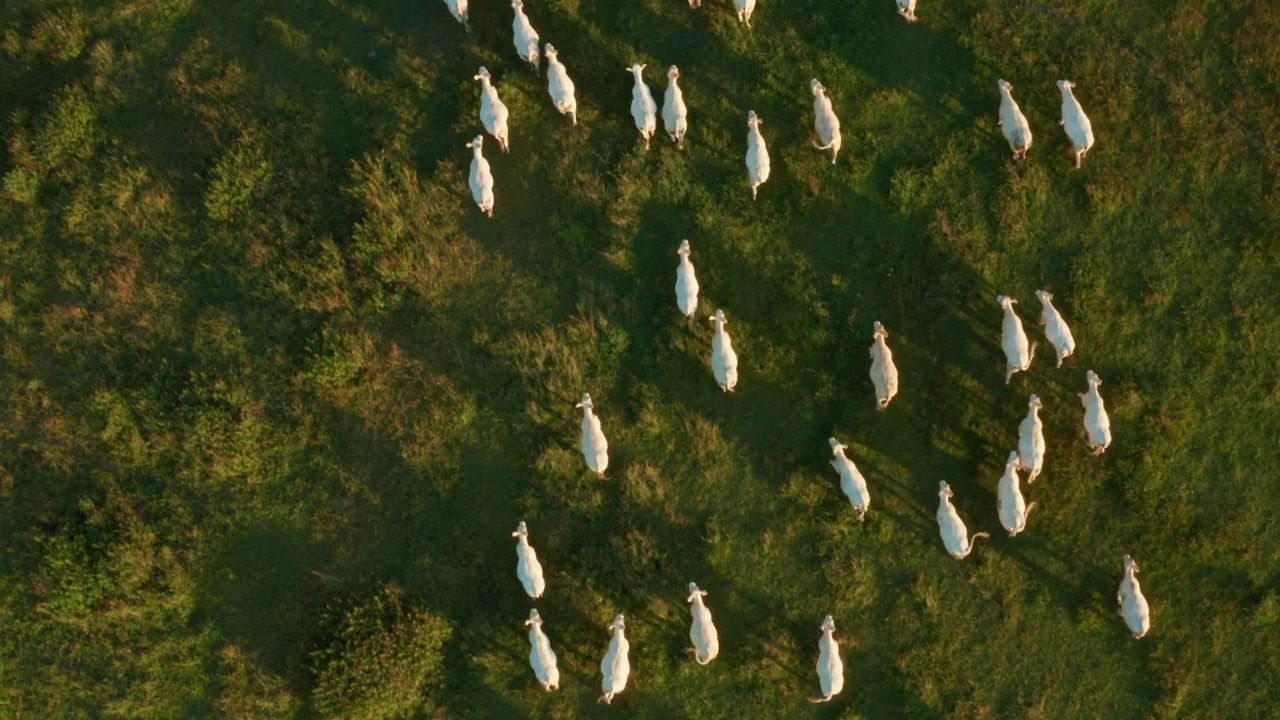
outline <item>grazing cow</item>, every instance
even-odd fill
[[[998,485],[998,512],[1002,526],[1009,532],[1009,536],[1013,537],[1024,530],[1030,513],[1036,505],[1035,501],[1027,505],[1020,489],[1020,482],[1018,474],[1019,456],[1015,450],[1009,454],[1004,473]]]
[[[1072,144],[1072,151],[1076,168],[1080,169],[1082,160],[1094,144],[1094,137],[1090,121],[1072,92],[1075,84],[1066,80],[1060,80],[1056,83],[1062,95],[1062,118],[1060,122],[1069,138]]]
[[[528,635],[531,648],[530,653],[530,663],[539,682],[546,691],[553,691],[558,688],[559,678],[556,655],[551,648],[549,639],[541,628],[543,622],[537,610],[532,608],[529,618],[524,624],[530,628]]]
[[[633,75],[634,81],[632,96],[631,112],[636,125],[645,142],[645,150],[649,149],[650,141],[656,130],[656,105],[651,92],[649,88],[643,79],[642,72],[646,65],[634,64],[626,70]]]
[[[683,150],[683,140],[687,130],[687,108],[683,99],[683,93],[678,84],[679,72],[677,66],[673,65],[666,71],[669,83],[664,95],[664,103],[662,111],[665,130],[669,136],[679,149]]]
[[[554,105],[559,112],[570,117],[572,125],[576,126],[576,108],[575,87],[568,75],[564,65],[558,60],[558,53],[551,44],[547,43],[543,50],[548,62],[548,90]]]
[[[888,333],[879,321],[874,321],[873,326],[873,344],[869,350],[872,361],[870,376],[875,387],[878,409],[884,410],[898,391],[898,372],[893,359],[893,353],[888,347],[886,341]]]
[[[691,319],[696,311],[698,303],[699,284],[696,278],[694,267],[690,259],[690,244],[686,238],[681,244],[677,252],[680,258],[677,273],[675,289],[678,308],[687,318]]]
[[[761,121],[753,110],[748,113],[748,145],[746,160],[753,200],[757,199],[758,187],[768,180],[770,172],[770,160],[765,141],[758,128]]]
[[[496,90],[491,83],[491,77],[489,71],[482,65],[475,77],[481,84],[480,119],[487,132],[497,140],[503,152],[509,152],[508,110],[499,97]]]
[[[816,667],[823,696],[807,698],[810,703],[818,703],[829,702],[833,697],[841,692],[843,687],[843,664],[839,654],[838,644],[834,637],[835,625],[832,616],[828,614],[820,627],[822,634],[819,643],[819,656]]]
[[[589,394],[584,393],[581,400],[575,407],[583,409],[583,416],[581,422],[582,437],[581,446],[586,465],[602,479],[608,466],[608,442],[602,430],[600,421],[593,411],[593,403]]]
[[[524,60],[532,66],[536,74],[540,73],[540,60],[538,48],[540,39],[523,10],[523,0],[512,0],[512,7],[514,11],[513,28],[513,41],[519,57]]]
[[[711,362],[716,379],[723,392],[734,392],[738,379],[738,358],[733,348],[731,338],[724,327],[727,321],[723,311],[718,309],[715,315],[709,318],[715,325],[712,341],[712,353]]]
[[[702,665],[706,665],[716,657],[719,651],[718,634],[712,619],[711,613],[704,603],[703,598],[707,594],[705,590],[700,590],[695,582],[690,582],[688,586],[689,595],[687,600],[691,605],[692,622],[690,632],[690,637],[693,644],[697,662]]]
[[[1037,395],[1031,393],[1028,404],[1029,408],[1028,414],[1020,424],[1019,431],[1018,455],[1020,468],[1030,472],[1028,482],[1032,484],[1043,468],[1045,449],[1045,442],[1043,434],[1043,424],[1039,417],[1038,412],[1043,405]]]
[[[1018,301],[1003,295],[998,295],[997,300],[1003,310],[1002,338],[1001,342],[1006,358],[1006,385],[1010,382],[1013,373],[1028,370],[1033,358],[1036,348],[1035,344],[1029,344],[1021,321],[1015,312],[1013,306]]]
[[[613,633],[608,650],[600,665],[602,674],[602,696],[598,699],[601,703],[610,704],[613,698],[625,689],[630,674],[629,653],[629,643],[625,635],[624,614],[618,614],[610,627]]]
[[[495,203],[493,188],[493,178],[489,164],[482,154],[483,136],[477,136],[465,146],[473,149],[473,157],[470,168],[469,184],[474,200],[478,206],[487,216],[492,217]]]
[[[1037,290],[1036,295],[1042,304],[1042,311],[1040,323],[1045,326],[1046,336],[1055,349],[1057,360],[1057,367],[1061,367],[1063,360],[1074,352],[1075,342],[1070,329],[1062,316],[1052,304],[1053,295],[1043,290]]]
[[[1103,400],[1098,391],[1101,381],[1093,371],[1089,369],[1086,376],[1089,387],[1087,391],[1079,394],[1084,410],[1084,422],[1089,446],[1095,456],[1105,452],[1111,443],[1112,438],[1109,419]]]
[[[517,569],[517,574],[527,594],[533,599],[537,599],[545,592],[545,582],[542,568],[537,558],[536,552],[528,543],[528,533],[526,523],[521,521],[512,536],[518,539],[516,550],[518,560]]]
[[[1025,160],[1027,153],[1032,145],[1033,137],[1028,121],[1015,100],[1011,96],[1012,85],[1000,78],[998,85],[1001,97],[998,123],[1016,159]]]
[[[814,98],[815,128],[819,140],[822,144],[813,144],[820,150],[832,150],[832,164],[835,164],[841,145],[840,123],[834,112],[831,101],[825,94],[825,87],[816,79],[811,79],[811,91]]]
[[[970,539],[967,529],[950,500],[953,494],[946,481],[941,481],[939,493],[940,500],[937,516],[941,536],[948,553],[957,559],[965,559],[973,549],[975,542],[979,539],[989,538],[989,534],[985,532],[975,533]]]
[[[845,454],[846,445],[840,443],[833,437],[828,439],[835,459],[830,461],[833,468],[840,474],[841,488],[851,503],[853,509],[859,513],[858,518],[859,522],[863,521],[871,503],[871,498],[864,478],[856,466]]]
[[[1141,590],[1140,584],[1136,576],[1139,570],[1137,563],[1129,555],[1125,555],[1123,560],[1124,564],[1124,573],[1118,590],[1117,599],[1121,614],[1134,639],[1140,639],[1146,635],[1150,628],[1150,612],[1148,604]]]
[[[445,0],[445,3],[453,17],[468,30],[470,30],[468,12],[468,0]]]

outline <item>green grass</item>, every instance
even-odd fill
[[[10,0],[0,17],[0,718],[547,717],[1268,718],[1280,707],[1280,528],[1275,500],[1280,386],[1279,17],[1267,3],[928,2],[908,26],[888,3],[761,2],[747,32],[725,2],[544,0],[525,7],[578,86],[579,127],[553,111],[544,83],[515,57],[506,2],[473,2],[471,34],[452,22],[439,1]],[[1045,400],[1047,470],[1025,493],[1040,504],[1025,535],[999,533],[994,490],[1031,391]],[[537,604],[560,661],[562,690],[546,695],[531,674],[511,532],[524,519],[547,572],[548,592]],[[690,239],[707,313],[725,308],[742,365],[738,392],[722,395],[708,367],[710,324],[683,322],[673,302],[675,248]],[[468,197],[466,141],[480,131],[475,69],[486,65],[511,113],[511,154],[487,148],[496,181],[496,216],[484,218]],[[662,134],[645,154],[628,113],[633,61],[659,95],[665,66],[678,63],[691,115],[687,151],[677,153]],[[1014,295],[1040,352],[1031,370],[1004,385],[996,293]],[[970,530],[997,531],[962,564],[944,554],[934,519],[937,481],[947,479]],[[1139,560],[1155,623],[1147,639],[1131,641],[1113,602],[1124,553]],[[608,622],[626,612],[634,675],[612,707],[596,705]],[[846,668],[846,689],[830,706],[811,707],[819,624],[834,615]],[[1071,78],[1099,138],[1080,172],[1071,169],[1054,80]],[[1088,456],[1077,397],[1089,368],[1101,375],[1116,441],[1103,457]],[[889,410],[877,413],[867,372],[872,320],[888,327],[903,386]],[[708,592],[723,651],[709,667],[692,662],[684,587],[692,579]],[[998,77],[1009,79],[1036,135],[1029,161],[1015,164],[997,127]],[[1080,347],[1059,371],[1034,321],[1037,288],[1053,290]],[[607,480],[584,469],[574,401],[590,391],[612,446]],[[874,508],[859,526],[827,462],[834,433],[868,477]],[[811,148],[810,77],[825,83],[843,125],[840,163]],[[751,203],[743,160],[748,109],[762,116],[774,174]]]

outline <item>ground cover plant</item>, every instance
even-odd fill
[[[515,56],[507,2],[472,2],[469,33],[435,0],[7,0],[0,13],[0,718],[554,717],[1267,718],[1280,706],[1280,526],[1277,522],[1280,169],[1280,17],[1267,2],[922,2],[911,25],[888,2],[760,1],[747,31],[726,2],[530,0],[524,8],[578,85],[578,127],[552,109],[545,82]],[[1031,392],[1041,396],[1048,448],[1044,473],[1023,491],[1039,504],[1024,533],[1010,539],[997,524],[995,489]],[[480,132],[476,69],[486,65],[511,113],[511,153],[486,143],[498,200],[491,220],[470,201],[465,143]],[[512,530],[527,520],[548,584],[537,605],[560,662],[561,689],[546,694],[530,671],[524,621],[532,604],[515,577]],[[634,62],[660,99],[666,66],[679,65],[691,124],[682,153],[660,132],[646,153],[629,113]],[[1014,296],[1039,353],[1030,370],[1004,383],[997,293]],[[944,553],[934,520],[939,480],[947,480],[966,523],[993,536],[962,563]],[[1070,78],[1099,138],[1079,171],[1072,169],[1053,82]],[[610,707],[596,704],[609,622],[625,612],[634,674]],[[845,689],[829,705],[811,706],[820,622],[833,615],[846,669]],[[1102,457],[1088,455],[1077,395],[1090,368],[1101,377],[1116,440]],[[1134,642],[1115,609],[1124,553],[1139,561],[1154,627]],[[874,320],[885,323],[902,377],[900,394],[880,412],[866,370]],[[603,480],[583,467],[575,402],[588,391],[610,437],[611,465]],[[1028,160],[1015,163],[997,125],[998,78],[1009,80],[1036,136]],[[689,650],[688,581],[704,589],[720,633],[720,657],[700,667]],[[710,371],[710,312],[724,308],[741,362],[737,392],[722,394]],[[1035,323],[1037,288],[1052,290],[1079,346],[1060,370]],[[828,463],[834,434],[867,477],[874,504],[860,525]],[[839,162],[812,148],[812,77],[825,84],[843,128]],[[686,323],[672,297],[678,244],[687,237],[703,290],[698,320]],[[773,174],[752,203],[743,163],[748,109],[760,114]]]

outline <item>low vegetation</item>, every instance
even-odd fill
[[[577,84],[578,127],[552,108],[545,81],[515,56],[508,3],[472,1],[470,34],[435,0],[6,0],[0,21],[0,718],[473,718],[550,717],[1265,718],[1280,704],[1280,533],[1274,477],[1280,462],[1280,198],[1280,16],[1268,2],[921,1],[912,25],[891,4],[760,0],[747,31],[726,2],[529,0],[524,8]],[[1022,490],[1038,509],[1016,539],[999,530],[995,490],[1032,392],[1044,401],[1045,471]],[[469,199],[467,142],[480,131],[476,70],[485,65],[510,112],[511,153],[485,144],[495,179],[496,214],[486,219]],[[529,522],[548,585],[537,606],[559,660],[561,689],[544,693],[528,665],[528,599],[515,576],[513,527]],[[683,152],[660,131],[646,153],[629,112],[632,62],[658,94],[676,63],[690,116]],[[1012,295],[1039,355],[1005,386],[997,294]],[[610,707],[596,704],[610,621],[625,612],[633,675]],[[945,554],[933,516],[942,479],[970,530],[993,533],[962,563]],[[830,613],[838,628],[846,685],[830,704],[814,707],[819,624]],[[1067,78],[1091,118],[1098,143],[1074,171],[1053,82]],[[1149,635],[1133,641],[1115,605],[1124,554],[1134,556],[1153,617]],[[1100,376],[1115,439],[1103,456],[1089,455],[1078,396],[1090,368]],[[1036,137],[1027,161],[1015,162],[997,124],[998,78],[1008,79]],[[691,653],[686,585],[704,588],[721,640],[719,657],[700,667]],[[879,412],[867,355],[875,320],[889,328],[901,392]],[[710,371],[711,312],[724,308],[740,361],[737,392],[723,394]],[[577,399],[589,391],[611,444],[605,479],[583,467]],[[847,444],[874,498],[861,524],[830,465],[829,436]],[[1042,287],[1071,324],[1078,348],[1059,370],[1035,320]],[[822,80],[842,125],[839,161],[813,147],[811,78]],[[687,237],[703,292],[697,319],[687,323],[673,302],[677,246]],[[773,172],[752,203],[744,163],[747,111],[761,116]]]

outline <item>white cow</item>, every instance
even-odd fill
[[[532,598],[537,599],[545,592],[545,582],[542,568],[537,558],[535,550],[528,544],[528,532],[525,522],[521,521],[512,536],[518,539],[516,551],[518,561],[517,568],[517,574],[527,594]]]
[[[835,625],[832,616],[828,614],[820,627],[822,634],[819,643],[819,655],[816,667],[823,696],[819,697],[809,697],[808,702],[817,703],[827,702],[842,691],[844,679],[843,674],[843,664],[839,654],[839,646],[833,635],[835,630]]]
[[[770,173],[770,160],[765,141],[757,126],[762,122],[753,111],[749,111],[748,118],[748,147],[746,157],[746,163],[754,201],[757,197],[758,187],[767,181]]]
[[[473,198],[477,205],[487,216],[492,217],[495,202],[493,190],[493,178],[489,164],[482,154],[483,136],[477,136],[465,146],[473,149],[473,157],[470,168],[469,183]]]
[[[734,392],[738,379],[738,360],[732,345],[731,339],[724,327],[727,321],[723,311],[718,309],[715,315],[709,318],[715,326],[712,342],[712,354],[711,361],[716,380],[724,392]]]
[[[596,472],[598,477],[603,478],[608,465],[608,442],[602,430],[600,421],[593,411],[593,404],[589,394],[584,393],[581,400],[575,407],[583,409],[583,415],[581,423],[582,435],[582,450],[587,466],[592,470]]]
[[[1043,405],[1037,395],[1031,394],[1029,398],[1029,412],[1019,426],[1019,437],[1017,454],[1020,468],[1029,471],[1028,482],[1032,483],[1042,471],[1046,446],[1043,434],[1043,424],[1037,413]]]
[[[989,538],[989,534],[985,532],[975,533],[970,539],[967,529],[950,500],[953,494],[946,481],[941,481],[939,493],[940,500],[937,516],[941,536],[948,553],[957,559],[963,559],[969,555],[978,539]]]
[[[694,267],[690,259],[690,245],[686,238],[681,244],[677,252],[680,258],[677,272],[675,290],[678,308],[688,318],[692,318],[697,308],[699,288]]]
[[[738,20],[749,28],[752,26],[750,20],[757,0],[735,0],[735,6]]]
[[[1071,91],[1075,84],[1066,80],[1059,80],[1056,84],[1062,95],[1062,118],[1060,122],[1069,138],[1072,144],[1072,149],[1076,169],[1080,168],[1082,159],[1094,143],[1094,137],[1090,121]]]
[[[573,125],[576,126],[576,108],[575,87],[568,75],[564,65],[558,61],[558,53],[551,44],[547,43],[543,50],[548,62],[548,89],[554,105],[559,112],[569,116]]]
[[[1036,348],[1035,344],[1029,344],[1021,321],[1015,312],[1013,306],[1018,301],[1003,295],[998,295],[997,300],[1003,310],[1002,338],[1001,343],[1007,360],[1006,377],[1006,385],[1010,382],[1013,373],[1029,369]]]
[[[814,98],[815,128],[821,145],[813,143],[819,150],[832,150],[832,164],[836,164],[836,159],[841,146],[840,123],[834,111],[830,100],[825,93],[825,87],[816,79],[811,79],[811,91]]]
[[[511,5],[514,11],[513,28],[513,41],[519,57],[529,63],[533,68],[536,74],[540,73],[540,60],[538,48],[540,39],[523,10],[523,0],[512,0]]]
[[[1009,454],[1004,473],[998,484],[998,512],[1001,523],[1009,533],[1010,538],[1025,530],[1027,520],[1036,503],[1027,504],[1020,490],[1020,480],[1018,475],[1019,453],[1015,451]]]
[[[683,99],[683,93],[678,84],[679,72],[677,66],[671,65],[667,72],[669,83],[664,96],[663,114],[664,128],[673,141],[677,144],[677,149],[683,149],[683,140],[687,130],[687,109]]]
[[[629,643],[625,635],[624,614],[618,614],[610,627],[613,633],[608,650],[600,665],[602,674],[602,695],[598,701],[608,705],[616,695],[625,689],[630,674],[629,655]]]
[[[829,462],[840,475],[841,489],[851,502],[853,509],[859,513],[858,518],[859,522],[863,521],[871,503],[871,499],[865,479],[856,466],[847,456],[844,451],[848,447],[832,437],[828,440],[835,458]]]
[[[870,376],[876,391],[877,407],[883,411],[898,392],[898,372],[893,359],[893,353],[888,347],[886,341],[888,333],[879,321],[875,321],[873,325],[873,344],[869,350],[872,361],[870,372]]]
[[[445,0],[445,3],[449,10],[456,20],[469,30],[468,4],[468,0]]]
[[[1086,377],[1089,387],[1088,391],[1079,394],[1084,410],[1084,422],[1089,446],[1095,456],[1105,452],[1111,443],[1112,438],[1109,419],[1103,400],[1098,391],[1098,386],[1102,383],[1094,371],[1088,370]]]
[[[487,132],[497,140],[503,152],[509,152],[508,111],[491,82],[491,75],[485,67],[481,66],[474,78],[481,82],[480,119]]]
[[[1037,290],[1036,295],[1042,304],[1042,311],[1040,323],[1045,326],[1045,332],[1048,339],[1055,349],[1057,360],[1057,367],[1061,367],[1063,360],[1074,352],[1075,342],[1070,329],[1061,315],[1052,304],[1053,295],[1043,290]]]
[[[1129,630],[1135,639],[1140,639],[1146,635],[1150,628],[1150,612],[1148,603],[1143,594],[1136,576],[1139,570],[1137,563],[1129,555],[1125,555],[1123,560],[1124,564],[1124,573],[1118,590],[1117,599],[1121,613]]]
[[[696,659],[699,664],[706,665],[716,657],[719,651],[718,634],[713,622],[710,611],[704,604],[703,597],[707,594],[705,590],[700,590],[695,582],[690,582],[688,586],[689,595],[687,600],[691,605],[692,622],[690,632],[690,637],[694,647]]]
[[[998,123],[1016,159],[1024,160],[1033,142],[1032,133],[1027,120],[1016,101],[1011,96],[1012,85],[1000,78],[998,85],[1001,97]]]
[[[547,692],[558,689],[559,675],[556,656],[551,648],[549,639],[540,627],[543,623],[537,609],[532,609],[528,620],[524,624],[529,627],[528,638],[531,646],[530,655],[530,663],[539,682]]]
[[[915,14],[915,9],[917,4],[917,0],[896,0],[896,4],[900,15],[909,22],[916,22],[917,18]]]
[[[645,142],[645,150],[649,149],[650,141],[656,130],[656,104],[649,88],[643,79],[642,72],[646,65],[634,64],[627,69],[634,79],[632,94],[631,112],[636,125]]]

